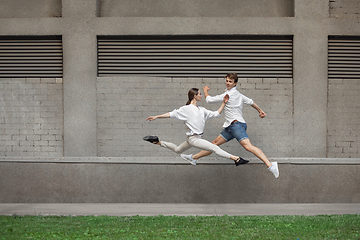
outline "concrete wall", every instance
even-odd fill
[[[358,14],[360,13],[360,1],[358,0],[330,0],[329,3],[329,9],[330,17],[341,18],[358,18]]]
[[[30,0],[32,1],[24,0],[13,0],[9,1],[5,0],[1,0],[0,3],[0,18],[42,18],[57,17],[61,17],[62,9],[62,0]]]
[[[110,155],[116,151],[115,147],[107,153],[97,151],[102,147],[97,143],[102,140],[97,134],[98,118],[96,109],[97,105],[96,46],[96,35],[151,34],[237,34],[294,35],[294,74],[292,90],[293,106],[293,123],[285,127],[286,131],[293,128],[292,137],[288,149],[279,151],[278,157],[288,153],[293,157],[327,157],[327,36],[334,34],[356,34],[356,21],[328,18],[329,9],[327,1],[293,1],[295,17],[270,17],[266,18],[252,17],[149,17],[97,17],[98,9],[105,6],[106,2],[62,0],[62,18],[3,18],[1,22],[2,35],[61,35],[63,40],[64,70],[63,98],[64,104],[64,147],[63,156],[97,156]],[[258,137],[253,138],[253,143],[258,146],[268,148],[263,142],[275,142],[269,134],[263,141],[259,142]],[[261,124],[252,125],[250,129],[260,128]],[[253,98],[259,91],[255,91],[248,95]],[[271,117],[270,109],[263,108]],[[269,154],[274,155],[273,148]],[[166,109],[158,109],[162,112]]]
[[[357,15],[334,15],[329,7],[335,1],[323,0],[306,0],[282,1],[262,1],[271,11],[264,13],[262,4],[254,1],[240,12],[249,14],[230,16],[218,13],[226,12],[233,1],[193,9],[194,1],[184,1],[185,11],[173,11],[173,6],[164,4],[165,8],[148,15],[137,14],[125,17],[123,12],[110,11],[121,8],[114,1],[80,0],[61,0],[61,12],[58,1],[24,1],[17,0],[11,7],[6,0],[0,0],[1,8],[0,34],[5,36],[42,35],[61,35],[63,42],[63,83],[46,84],[56,88],[56,124],[52,123],[54,117],[40,117],[46,131],[37,136],[34,116],[43,113],[39,109],[30,113],[31,104],[36,102],[42,81],[29,84],[27,79],[3,79],[1,87],[13,83],[13,88],[33,88],[33,96],[22,96],[2,101],[1,126],[2,155],[0,182],[1,201],[6,202],[72,202],[110,202],[143,201],[166,202],[216,202],[359,202],[358,178],[356,174],[359,158],[357,130],[359,115],[356,90],[360,80],[327,80],[327,48],[329,35],[360,35]],[[162,113],[178,107],[185,102],[187,89],[194,86],[201,88],[205,84],[211,84],[213,94],[224,90],[222,79],[157,79],[147,78],[97,77],[97,60],[96,41],[98,35],[193,35],[197,34],[280,35],[293,35],[293,79],[240,79],[241,91],[256,101],[268,115],[265,119],[259,119],[255,111],[248,106],[245,110],[251,141],[273,159],[281,157],[300,160],[303,165],[280,163],[280,178],[276,181],[262,164],[249,164],[249,168],[236,168],[230,163],[212,156],[204,160],[217,165],[200,165],[196,168],[176,163],[182,161],[175,154],[142,141],[141,136],[155,133],[177,143],[183,142],[185,129],[182,123],[170,120],[147,123],[143,120],[151,113]],[[208,122],[206,138],[210,140],[218,134],[221,128],[221,118]],[[230,142],[223,147],[232,153],[250,157],[236,142]],[[349,158],[354,159],[353,165],[342,164],[335,166],[329,164],[337,160],[331,157]],[[337,8],[355,9],[359,3],[343,1]],[[55,140],[51,137],[43,142],[47,146],[34,147],[46,135],[55,134]],[[232,186],[239,175],[246,184],[237,186],[234,192]],[[92,164],[78,163],[77,158],[88,158],[95,159]],[[109,165],[102,165],[111,157],[122,158]],[[5,88],[0,88],[2,96],[12,96]],[[311,162],[308,158],[318,158],[322,164]],[[6,109],[20,110],[12,115]],[[23,148],[24,139],[32,143]],[[173,97],[170,102],[163,89]],[[58,100],[59,94],[63,94],[62,105]],[[41,10],[40,5],[52,10]],[[203,104],[215,110],[216,106]],[[63,113],[63,122],[58,122]],[[27,161],[35,157],[40,157],[33,161]],[[272,189],[279,197],[271,194]],[[14,176],[23,178],[17,181]],[[24,134],[28,130],[33,134]],[[130,2],[127,8],[131,10]]]
[[[97,203],[125,203],[129,202],[144,203],[360,203],[360,174],[360,165],[350,161],[336,160],[330,164],[325,159],[319,160],[306,159],[309,164],[304,164],[303,160],[286,160],[277,159],[280,163],[280,178],[276,180],[263,164],[252,163],[239,167],[224,163],[210,164],[210,162],[195,166],[186,163],[182,160],[174,161],[165,158],[161,161],[154,158],[146,158],[158,164],[143,163],[139,164],[126,164],[123,159],[92,158],[80,159],[61,159],[57,162],[40,160],[17,162],[0,162],[0,202],[5,203]]]
[[[254,0],[250,1],[246,0],[239,0],[235,1],[231,0],[214,0],[210,1],[206,0],[155,0],[124,0],[120,1],[114,0],[99,0],[99,12],[101,17],[294,17],[294,4],[293,0]]]

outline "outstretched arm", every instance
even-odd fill
[[[259,112],[259,116],[260,118],[264,118],[266,115],[264,111],[254,102],[251,106]]]
[[[147,118],[146,117],[146,121],[152,121],[158,118],[170,118],[170,113],[169,112],[161,115],[154,116],[151,116]]]
[[[223,110],[225,106],[229,99],[229,95],[227,94],[226,94],[223,99],[223,101],[219,109],[218,110],[218,111],[220,115]]]

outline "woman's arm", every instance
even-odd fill
[[[226,94],[223,99],[223,101],[219,109],[218,110],[218,111],[220,115],[223,110],[225,106],[229,99],[229,95],[227,94]]]
[[[170,118],[170,113],[169,112],[161,115],[154,116],[151,116],[146,119],[146,121],[152,121],[158,118]]]

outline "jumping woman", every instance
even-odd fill
[[[188,93],[188,101],[186,105],[167,113],[160,115],[147,117],[146,121],[152,121],[158,118],[175,118],[184,121],[189,130],[186,134],[187,136],[187,140],[178,146],[172,143],[159,140],[157,136],[148,136],[144,137],[144,140],[163,147],[168,148],[179,154],[193,147],[194,147],[213,152],[222,157],[230,159],[234,161],[236,166],[248,163],[248,161],[241,158],[241,157],[232,155],[223,150],[218,146],[202,138],[206,120],[213,118],[219,117],[229,99],[229,95],[225,95],[223,99],[222,104],[217,111],[211,111],[196,104],[202,100],[201,92],[196,88],[191,88]],[[189,161],[192,165],[196,165],[196,160],[184,158],[185,160]]]

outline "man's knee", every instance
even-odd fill
[[[227,141],[220,136],[219,136],[215,139],[214,139],[212,143],[218,146],[224,143],[225,142]]]
[[[245,151],[246,150],[250,152],[252,152],[255,147],[248,141],[244,141],[239,143],[244,147]]]
[[[253,146],[251,145],[243,145],[244,149],[250,152],[252,152],[253,148]]]

